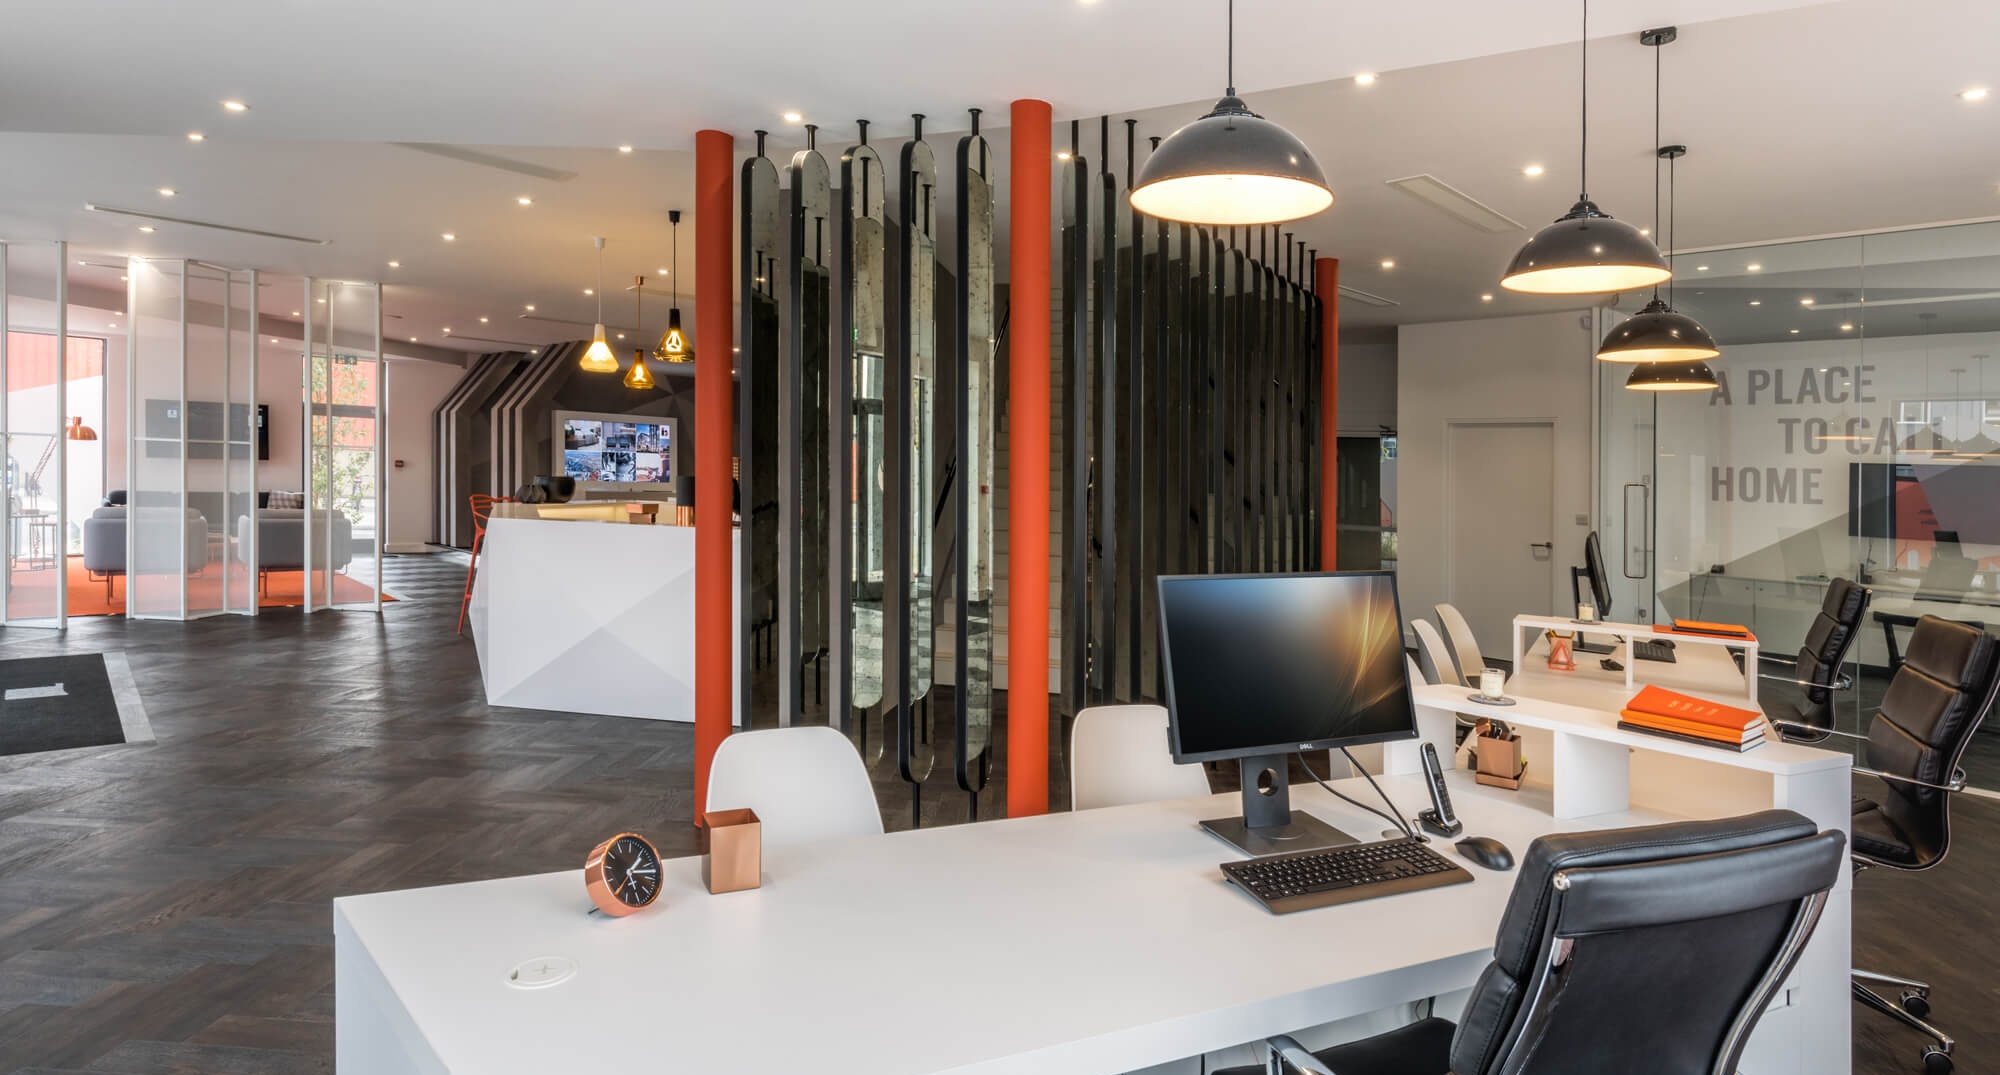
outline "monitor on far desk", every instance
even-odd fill
[[[1597,619],[1609,619],[1612,604],[1612,596],[1608,574],[1604,564],[1598,533],[1593,530],[1588,534],[1585,544],[1585,566],[1571,568],[1573,601],[1572,615],[1584,605],[1581,584],[1588,580]],[[1580,629],[1573,649],[1580,653],[1610,654],[1619,648],[1613,644],[1589,643]]]
[[[1164,576],[1158,580],[1161,643],[1165,666],[1170,748],[1176,763],[1238,760],[1242,783],[1243,816],[1201,822],[1205,829],[1250,854],[1261,855],[1357,842],[1355,838],[1289,805],[1288,762],[1293,753],[1417,738],[1394,573],[1377,571],[1304,575]]]

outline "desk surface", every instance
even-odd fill
[[[785,1071],[832,1075],[929,1075],[939,1073],[1078,1075],[1138,1068],[1466,985],[1486,960],[1515,873],[1472,869],[1474,883],[1276,917],[1222,881],[1217,864],[1240,856],[1196,827],[1198,820],[1236,813],[1233,795],[1000,821],[766,851],[764,888],[711,898],[701,888],[698,858],[667,862],[660,907],[620,921],[590,916],[579,871],[338,899],[334,908],[344,977],[363,949],[444,1071],[491,1075],[561,1071]],[[1519,855],[1539,833],[1661,820],[1643,811],[1565,823],[1550,816],[1546,794],[1485,789],[1453,772],[1452,793],[1468,832],[1498,837]],[[1384,823],[1307,785],[1293,790],[1294,803],[1366,840]],[[552,988],[523,992],[503,983],[517,962],[560,954],[578,962],[577,977]],[[1382,781],[1407,816],[1428,802],[1415,776]],[[1363,781],[1340,785],[1362,801],[1374,801]]]

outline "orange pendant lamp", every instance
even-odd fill
[[[681,217],[681,209],[669,210],[669,217],[673,230],[673,258],[670,268],[673,292],[673,302],[670,309],[668,328],[652,354],[657,360],[673,363],[692,363],[695,358],[691,343],[682,327],[681,312],[678,306],[678,227]]]
[[[623,381],[626,387],[636,389],[653,389],[658,387],[645,362],[644,350],[642,345],[634,348],[634,360]],[[635,296],[635,338],[643,341],[643,312],[641,304],[644,276],[635,276],[634,292]]]

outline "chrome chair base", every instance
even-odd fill
[[[1928,982],[1858,969],[1851,970],[1851,987],[1855,1000],[1904,1024],[1931,1039],[1934,1045],[1926,1046],[1920,1057],[1926,1075],[1948,1075],[1953,1069],[1954,1038],[1926,1020],[1930,1010],[1928,999],[1931,988]],[[1892,1002],[1869,986],[1891,987],[1900,991],[1898,1002]]]

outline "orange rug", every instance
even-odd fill
[[[108,589],[103,577],[93,579],[84,568],[81,556],[67,556],[69,616],[125,615],[127,578],[114,575]],[[8,614],[11,619],[53,618],[56,605],[56,576],[53,570],[31,571],[17,565],[11,575],[13,585],[8,595]],[[298,570],[267,572],[258,600],[261,607],[291,607],[305,604],[304,573]],[[213,562],[200,574],[187,577],[189,609],[218,609],[223,604],[223,572],[221,563]],[[332,590],[335,603],[365,603],[373,601],[374,589],[357,579],[334,572]],[[325,572],[314,572],[315,593],[324,593]],[[396,600],[385,592],[384,602]]]

